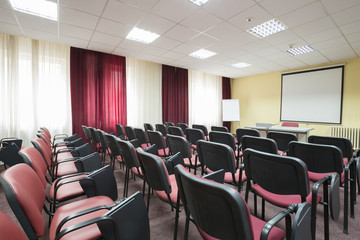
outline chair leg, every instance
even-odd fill
[[[348,234],[348,200],[348,171],[345,170],[344,190],[344,218],[343,229],[343,233]]]
[[[254,191],[254,216],[258,217],[257,216],[257,195]]]
[[[356,161],[356,171],[357,179],[358,191],[359,196],[360,194],[360,158],[357,158]]]
[[[190,220],[188,219],[191,217],[186,216],[185,230],[184,233],[184,240],[187,240],[188,238],[189,223]]]
[[[126,166],[125,174],[124,189],[123,197],[126,198],[127,196],[128,191],[129,177],[129,170]]]
[[[266,199],[262,198],[262,220],[265,220],[265,200]]]
[[[355,217],[354,211],[354,207],[356,200],[356,162],[355,165],[351,166],[350,171],[350,217],[354,219]]]
[[[178,196],[176,206],[175,224],[174,235],[174,240],[178,239],[177,238],[178,224],[179,216],[180,200],[180,196],[178,193]]]
[[[323,184],[323,189],[324,213],[324,236],[326,240],[330,239],[329,238],[329,209],[328,192],[328,184],[326,183]]]
[[[145,192],[146,182],[144,177],[143,182],[143,196],[145,196]]]
[[[148,193],[147,206],[147,212],[149,212],[150,197],[150,194],[151,188],[149,184],[148,189]]]

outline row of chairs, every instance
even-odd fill
[[[141,193],[136,193],[129,197],[118,201],[117,187],[114,175],[110,166],[102,166],[99,154],[92,151],[90,144],[84,144],[77,147],[72,145],[75,137],[65,137],[61,143],[50,137],[49,132],[43,129],[38,133],[39,138],[32,141],[34,147],[23,148],[19,153],[24,163],[19,163],[1,173],[0,181],[10,206],[17,217],[28,239],[37,239],[44,234],[44,221],[41,214],[43,208],[49,215],[50,239],[57,239],[68,238],[73,239],[96,238],[101,236],[105,239],[150,239],[149,222],[144,201]],[[25,239],[21,231],[9,223],[13,235],[17,239]],[[66,167],[62,170],[61,165],[71,163],[77,168],[69,174],[65,174]],[[86,194],[87,198],[71,202],[59,207],[60,203]],[[8,230],[1,229],[1,236],[9,234]],[[0,214],[0,221],[3,222],[6,218],[5,214]],[[50,208],[46,207],[45,201],[50,202]],[[72,157],[68,159],[66,153],[71,153]],[[50,184],[49,192],[46,192],[46,186]],[[52,179],[47,178],[47,174]]]

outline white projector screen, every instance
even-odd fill
[[[223,100],[223,121],[240,121],[239,104],[239,99],[225,99],[227,100]]]
[[[342,95],[344,66],[335,66],[326,68],[282,74],[281,114],[280,119],[282,121],[291,121],[304,122],[341,124],[342,108]]]

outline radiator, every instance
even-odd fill
[[[359,149],[360,141],[360,127],[345,127],[335,126],[331,126],[330,129],[330,136],[339,137],[349,138],[352,143],[354,149]]]

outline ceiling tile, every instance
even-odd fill
[[[148,54],[141,52],[136,55],[135,56],[136,58],[141,60],[148,61],[153,61],[151,60],[155,58],[156,57],[150,54]]]
[[[126,4],[140,8],[144,10],[148,11],[153,8],[158,1],[159,0],[145,0],[147,1],[141,0],[117,0],[120,2],[126,3]]]
[[[156,33],[160,35],[164,34],[166,32],[172,28],[176,25],[176,23],[171,21],[164,18],[162,18],[152,14],[147,14],[141,21],[137,26],[139,28]]]
[[[60,5],[65,7],[77,10],[88,13],[93,14],[97,16],[100,16],[106,4],[107,0],[75,0],[77,1],[71,0],[59,0]]]
[[[112,53],[115,47],[113,46],[107,45],[105,44],[92,41],[91,41],[88,46],[89,49],[96,51],[108,53]]]
[[[131,30],[133,28],[129,25],[101,18],[97,26],[96,31],[108,34],[119,37],[126,37]]]
[[[177,52],[173,51],[169,51],[167,52],[160,57],[162,57],[173,60],[179,59],[184,57],[186,56],[182,53]]]
[[[88,45],[89,41],[84,40],[71,37],[64,36],[60,36],[58,41],[65,45],[73,46],[74,47],[86,49]]]
[[[0,8],[7,8],[11,9],[11,7],[10,3],[6,0],[0,0]]]
[[[355,21],[360,20],[360,13],[359,15],[360,9],[360,5],[358,5],[356,6],[351,8],[338,12],[333,15],[332,16],[335,21],[338,25],[342,25],[350,23]]]
[[[346,35],[347,34],[351,34],[355,33],[360,32],[360,20],[347,24],[340,26],[341,32]]]
[[[91,41],[93,41],[99,43],[103,43],[109,46],[113,46],[114,47],[118,45],[123,39],[123,38],[98,32],[95,32],[92,37]]]
[[[149,45],[141,52],[148,54],[150,54],[154,56],[160,56],[164,54],[164,53],[168,51],[167,50],[154,46]]]
[[[236,0],[226,0],[226,4],[225,5],[223,1],[217,1],[212,0],[212,1],[207,2],[203,7],[205,10],[214,14],[223,19],[228,19],[233,16],[243,11],[248,8],[249,8],[255,4],[255,2],[251,0],[240,0],[242,1]]]
[[[326,9],[329,13],[333,13],[341,11],[355,6],[360,4],[360,2],[357,0],[340,0],[342,1],[336,0],[321,0],[322,4],[324,5]]]
[[[185,54],[186,55],[187,55],[195,51],[199,50],[199,48],[195,46],[184,43],[185,44],[182,44],[174,48],[173,51]]]
[[[329,16],[327,16],[322,18],[300,25],[296,27],[292,28],[292,31],[302,36],[304,36],[317,33],[320,32],[333,28],[337,27],[336,26]]]
[[[181,21],[182,25],[194,30],[196,30],[202,32],[207,30],[215,26],[221,22],[223,21],[223,20],[201,9],[198,9],[195,13]]]
[[[253,53],[261,57],[265,57],[271,55],[277,54],[280,53],[280,50],[276,49],[278,48],[272,47],[268,47],[270,48],[261,49],[257,51],[254,51]]]
[[[205,34],[200,34],[188,41],[188,43],[199,47],[201,48],[205,48],[217,42],[217,40]]]
[[[347,35],[347,40],[350,42],[355,42],[360,41],[360,32],[358,32],[353,34]]]
[[[164,34],[163,36],[169,38],[180,41],[187,41],[199,34],[199,33],[195,31],[185,27],[181,25],[176,25],[176,26]]]
[[[16,25],[18,24],[16,20],[15,16],[12,10],[7,8],[0,8],[0,22]]]
[[[12,35],[18,36],[22,36],[23,34],[20,28],[16,25],[14,25],[6,23],[0,22],[0,28],[2,33],[6,33]]]
[[[242,31],[234,26],[226,22],[223,22],[206,31],[205,33],[215,38],[220,40],[224,40],[231,37],[236,35],[237,34]]]
[[[168,38],[160,36],[160,37],[155,40],[155,41],[151,43],[151,45],[163,48],[164,49],[168,49],[168,50],[172,49],[177,46],[178,46],[183,43],[182,42]]]
[[[68,8],[60,7],[59,12],[59,22],[77,26],[90,29],[92,30],[96,28],[95,27],[99,19],[99,17],[86,13],[75,10],[73,10]]]
[[[340,32],[337,28],[333,28],[331,29],[317,33],[306,36],[302,36],[304,37],[302,38],[310,44],[312,44],[314,43],[323,41],[334,38],[337,38],[342,36]]]
[[[302,1],[296,0],[265,0],[260,3],[260,4],[263,8],[275,17],[278,17],[302,7],[310,3],[316,1],[314,0],[300,0]]]
[[[324,9],[320,3],[316,1],[316,2],[313,3],[305,6],[287,14],[283,15],[277,19],[279,19],[279,20],[290,28],[304,24],[324,17],[328,15],[327,14]]]
[[[160,16],[161,16],[178,23],[179,22],[185,18],[198,9],[199,9],[199,7],[189,1],[179,0],[161,0],[152,8],[151,12]]]
[[[335,38],[331,38],[327,40],[311,44],[312,47],[316,50],[326,49],[328,48],[346,45],[347,43],[347,42],[344,37],[340,36],[342,37]]]
[[[342,46],[338,46],[335,48],[329,48],[318,51],[331,61],[336,61],[340,60],[353,58],[357,57],[355,53],[352,48],[348,45],[344,45]]]
[[[152,60],[153,62],[161,64],[168,65],[172,62],[173,62],[173,59],[171,59],[164,57],[160,56],[162,57],[156,57],[153,59]]]
[[[24,33],[26,37],[29,36],[31,36],[32,39],[47,41],[52,42],[58,42],[58,35],[53,33],[41,31],[41,30],[34,29],[28,28],[23,28]]]
[[[143,50],[146,46],[147,48],[147,44],[142,43],[130,40],[125,39],[119,44],[118,48],[128,49],[129,51],[133,50],[137,52]]]
[[[102,17],[111,20],[126,24],[132,25],[136,25],[145,15],[146,13],[145,11],[140,9],[120,2],[113,0],[109,0],[109,1],[103,13]]]
[[[20,12],[15,12],[21,27],[24,28],[30,28],[35,30],[39,30],[39,33],[44,31],[44,34],[50,33],[55,34],[57,34],[58,26],[57,22],[47,19],[28,14],[27,14]]]
[[[329,60],[322,55],[317,51],[313,51],[315,52],[312,52],[300,55],[295,56],[296,58],[297,59],[307,64],[308,65],[314,65],[329,62]]]
[[[264,38],[263,37],[263,41],[273,45],[278,45],[283,43],[287,43],[288,44],[292,43],[300,38],[297,34],[290,30],[286,30],[269,36]]]
[[[93,31],[85,28],[82,28],[66,24],[60,23],[59,26],[59,32],[61,36],[65,36],[75,38],[89,41],[93,33]]]
[[[126,44],[125,46],[124,44],[125,48],[121,47],[116,48],[112,53],[120,56],[133,57],[135,57],[136,54],[138,54],[138,50],[137,52],[136,49],[127,48]]]
[[[273,19],[273,16],[271,15],[258,5],[256,5],[240,13],[229,19],[228,22],[239,28],[243,30],[247,30],[251,28],[269,20]],[[251,21],[247,21],[250,17]]]

